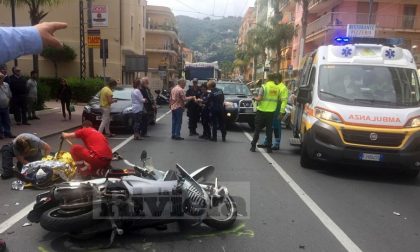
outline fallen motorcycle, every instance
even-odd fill
[[[126,228],[140,228],[157,226],[185,220],[192,225],[203,223],[213,228],[220,229],[227,229],[233,225],[237,216],[237,207],[227,188],[219,185],[216,178],[214,183],[200,183],[196,181],[206,181],[215,169],[212,165],[201,168],[190,174],[183,169],[180,165],[176,165],[177,171],[170,170],[165,172],[155,169],[148,158],[146,152],[142,152],[141,159],[144,165],[138,166],[131,164],[136,171],[136,175],[131,175],[114,178],[109,177],[81,182],[67,182],[54,186],[50,191],[38,195],[33,209],[28,216],[28,220],[32,222],[39,222],[42,227],[48,231],[68,233],[76,237],[106,231],[111,231],[110,247],[116,235],[122,235]]]

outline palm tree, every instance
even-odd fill
[[[270,35],[271,30],[269,26],[263,25],[258,24],[248,32],[245,45],[246,50],[248,54],[253,60],[254,68],[254,72],[253,77],[255,81],[258,59],[258,57],[262,57],[262,62],[264,63],[267,57],[265,49],[269,46],[271,40]]]
[[[301,5],[302,5],[302,14],[301,23],[302,27],[301,38],[302,45],[300,46],[304,47],[305,43],[307,26],[309,10],[309,4],[311,0],[293,0],[297,3]],[[300,51],[299,54],[299,63],[301,59],[303,55],[302,56]]]
[[[10,6],[12,3],[12,1],[15,1],[17,6],[20,6],[25,5],[28,7],[29,11],[28,10],[30,21],[31,21],[31,25],[35,25],[40,23],[43,18],[48,15],[48,12],[46,12],[41,8],[44,7],[50,7],[56,5],[62,1],[60,0],[0,0],[0,4],[5,4],[3,5]],[[39,71],[38,55],[33,55],[33,70],[40,72]]]

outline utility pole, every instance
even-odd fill
[[[368,24],[371,24],[372,12],[373,4],[373,0],[369,0],[369,9],[368,20]]]
[[[80,24],[80,56],[79,54],[80,60],[80,79],[85,79],[86,77],[86,59],[85,40],[85,27],[84,8],[84,0],[79,0],[79,4]]]
[[[93,48],[88,48],[88,57],[89,73],[89,77],[92,78],[94,77],[94,65]],[[87,0],[87,12],[88,24],[88,28],[92,28],[93,27],[92,22],[92,0]]]
[[[11,10],[12,14],[11,12],[12,18],[12,26],[15,27],[16,25],[16,17],[15,10],[16,4],[16,0],[11,0]],[[14,66],[18,66],[18,60],[16,59],[14,59]]]

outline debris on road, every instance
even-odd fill
[[[397,216],[398,216],[402,215],[398,212],[395,212],[394,210],[393,214]]]
[[[17,206],[21,204],[18,202],[15,203],[16,207]]]
[[[9,231],[5,233],[8,235],[10,235],[16,232],[14,231]]]
[[[299,249],[305,250],[305,245],[299,245]]]
[[[12,190],[17,190],[22,191],[24,188],[24,184],[21,180],[17,180],[12,182],[12,187],[11,185]]]
[[[25,223],[21,226],[23,227],[32,226],[32,223],[27,222],[29,223]]]

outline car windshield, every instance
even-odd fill
[[[124,88],[118,88],[113,90],[113,98],[119,100],[131,100],[131,94],[132,88],[128,87]],[[95,99],[99,99],[100,93],[99,91],[93,98]]]
[[[411,107],[418,106],[420,102],[419,82],[416,71],[411,69],[380,66],[335,65],[325,65],[320,68],[319,79],[319,97],[323,100],[346,104],[350,104],[358,106],[383,107]]]
[[[223,89],[222,90],[225,95],[243,95],[250,96],[251,94],[250,90],[249,89],[246,85],[242,84],[230,83],[217,83],[217,88]]]

